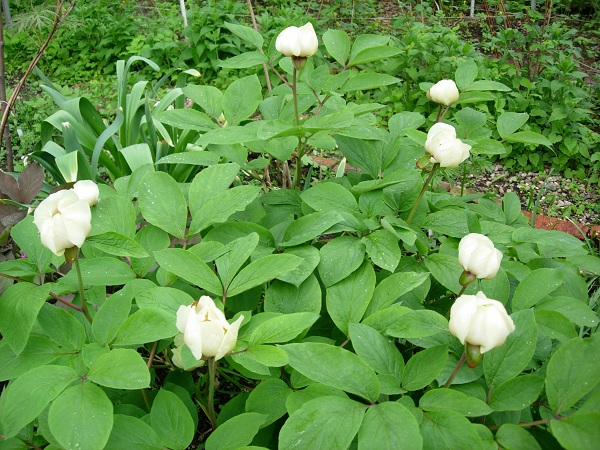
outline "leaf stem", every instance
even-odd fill
[[[414,216],[422,198],[429,185],[430,184],[434,174],[439,166],[439,163],[435,163],[429,174],[428,178],[424,183],[419,195],[414,204],[406,221],[407,224],[410,224]]]
[[[214,405],[214,392],[216,369],[216,361],[214,357],[210,357],[207,362],[208,362],[208,417],[211,423],[213,430],[217,428]]]
[[[466,359],[466,354],[464,351],[463,353],[457,364],[455,368],[448,379],[444,385],[444,388],[448,388],[458,373],[460,369],[464,363]]]
[[[93,320],[88,309],[87,304],[85,298],[83,281],[79,262],[79,258],[77,257],[74,262],[75,267],[76,271],[79,288],[79,292],[82,310],[86,317],[91,324]]]

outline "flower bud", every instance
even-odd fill
[[[277,50],[286,56],[307,57],[314,55],[318,48],[318,40],[312,24],[309,22],[301,27],[292,26],[285,29],[278,35],[275,46]]]
[[[453,168],[457,166],[469,157],[471,146],[463,143],[461,140],[456,138],[456,129],[452,126],[441,122],[433,125],[428,133],[425,145],[425,149],[431,156],[431,161],[435,163],[439,163],[441,167]]]
[[[235,347],[239,328],[244,316],[239,317],[237,321],[232,324],[228,323],[222,311],[217,308],[213,300],[207,296],[202,296],[197,303],[187,306],[181,306],[177,312],[177,319],[176,326],[183,335],[183,342],[191,351],[194,357],[198,360],[213,357],[218,361]]]
[[[453,80],[441,80],[429,89],[427,96],[430,100],[443,105],[448,106],[456,102],[459,98],[459,94],[457,86]]]
[[[457,298],[450,311],[449,331],[460,340],[462,344],[468,343],[472,346],[479,346],[479,353],[483,354],[490,350],[503,344],[508,336],[515,328],[514,323],[503,306],[499,301],[487,298],[484,293],[480,291],[475,295],[463,295]]]
[[[487,237],[481,234],[475,233],[470,233],[461,239],[458,248],[458,259],[463,269],[478,278],[491,279],[495,277],[499,268],[503,256],[501,252],[495,248],[493,242]]]
[[[482,360],[483,356],[480,350],[481,350],[480,345],[472,345],[468,342],[465,347],[466,360],[469,368],[473,368],[477,367]]]

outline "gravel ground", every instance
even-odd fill
[[[507,192],[511,191],[516,193],[521,200],[523,209],[531,212],[537,203],[538,211],[548,216],[563,219],[570,219],[587,226],[600,224],[600,187],[596,184],[587,184],[581,180],[564,178],[559,174],[555,174],[531,172],[509,172],[500,164],[494,164],[492,172],[470,174],[466,183],[466,188],[478,192],[492,192],[501,197]]]

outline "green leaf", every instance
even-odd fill
[[[170,313],[159,308],[149,307],[137,311],[127,318],[121,327],[114,343],[116,345],[139,345],[175,336],[178,332],[174,318]]]
[[[483,367],[485,379],[489,387],[493,387],[497,386],[505,381],[516,377],[530,362],[535,350],[535,344],[537,340],[537,327],[535,321],[533,310],[524,310],[515,313],[511,316],[515,325],[515,330],[510,334],[505,342],[502,346],[495,348],[486,353],[483,359]]]
[[[259,324],[253,331],[251,335],[249,345],[252,346],[257,344],[276,343],[283,343],[292,340],[305,330],[309,329],[319,317],[317,314],[306,312],[299,312],[297,313],[284,314],[265,321]]]
[[[575,324],[579,326],[595,327],[598,323],[598,316],[588,305],[573,297],[559,296],[551,296],[537,303],[535,307],[536,312],[539,311],[553,311],[562,314]]]
[[[590,339],[575,338],[564,344],[554,352],[548,363],[545,382],[548,401],[551,410],[557,415],[562,411],[566,411],[585,395],[595,388],[600,381],[600,359],[590,355],[598,355],[600,351],[600,338],[594,334]]]
[[[322,37],[325,47],[331,56],[343,67],[344,67],[350,53],[350,40],[347,34],[342,30],[328,29],[323,35]]]
[[[223,111],[226,119],[229,125],[238,125],[242,121],[249,118],[257,109],[262,99],[262,89],[258,78],[255,74],[246,77],[238,79],[231,83],[223,95]]]
[[[279,346],[288,353],[290,366],[312,380],[359,396],[373,402],[378,399],[380,391],[379,383],[374,371],[355,354],[340,347],[319,343],[301,343]]]
[[[390,402],[388,401],[370,406],[365,416],[358,433],[358,450],[396,449],[413,449],[417,450],[422,448],[423,442],[417,421],[412,413],[404,406],[398,402]]]
[[[423,448],[440,450],[445,449],[449,450],[462,449],[471,449],[483,450],[483,444],[473,424],[461,414],[450,410],[437,410],[424,413],[420,428],[423,439]]]
[[[86,243],[94,247],[111,255],[123,257],[132,257],[141,258],[149,256],[141,245],[135,241],[121,234],[113,232],[108,232],[91,236],[86,239]]]
[[[133,449],[140,450],[164,450],[164,445],[160,440],[157,434],[152,427],[142,420],[132,416],[119,414],[115,414],[113,426],[106,448],[114,450],[129,450]]]
[[[48,303],[44,303],[37,318],[38,322],[49,337],[64,348],[75,350],[79,350],[83,347],[86,337],[85,327],[72,315],[65,310]]]
[[[187,250],[172,248],[162,250],[153,253],[159,265],[167,271],[176,275],[181,278],[210,292],[217,295],[222,295],[223,289],[220,280],[210,267],[194,254]]]
[[[392,274],[380,282],[376,287],[371,301],[364,316],[368,317],[378,311],[391,305],[403,295],[421,286],[429,277],[429,273],[402,272]]]
[[[263,45],[263,38],[261,34],[257,31],[250,27],[232,23],[224,22],[224,26],[230,31],[237,36],[248,43],[259,49],[261,49]]]
[[[535,310],[535,319],[540,333],[554,339],[556,339],[561,342],[566,342],[578,335],[570,320],[561,313],[554,311]]]
[[[400,261],[402,254],[396,236],[389,231],[381,229],[374,232],[362,238],[362,241],[365,245],[367,253],[374,264],[382,269],[394,272]]]
[[[162,164],[179,164],[201,166],[209,166],[216,165],[219,161],[219,156],[208,151],[192,150],[181,153],[173,153],[160,158],[156,163],[157,165]]]
[[[170,237],[166,232],[155,226],[148,224],[139,230],[135,236],[135,241],[139,243],[141,246],[150,256],[143,258],[131,257],[131,265],[136,274],[140,277],[144,277],[157,261],[154,256],[154,252],[168,248],[170,245]]]
[[[53,365],[47,365],[39,367],[35,367],[17,378],[2,392],[2,406],[0,410],[0,417],[5,438],[15,436],[21,429],[31,422],[70,384],[79,378],[77,374],[71,367]]]
[[[559,257],[570,258],[568,257],[585,255],[588,253],[581,240],[567,233],[554,230],[537,229],[528,227],[516,228],[512,235],[512,240],[516,243],[522,242],[535,243],[539,249],[540,256],[548,258]]]
[[[326,449],[348,449],[358,431],[365,415],[364,410],[364,405],[350,399],[334,396],[325,396],[307,402],[290,416],[281,429],[279,435],[278,448],[287,449],[321,450]]]
[[[393,115],[388,121],[388,125],[389,131],[392,136],[404,136],[404,129],[417,129],[425,123],[425,119],[422,114],[416,112],[408,111],[403,111]]]
[[[293,271],[279,277],[279,280],[299,286],[307,280],[319,263],[321,257],[318,249],[317,249],[311,245],[301,245],[303,246],[293,247],[285,249],[284,253],[295,255],[303,259],[303,262]]]
[[[600,427],[597,426],[600,422],[600,412],[589,412],[587,413],[576,413],[568,417],[550,421],[550,428],[553,434],[562,446],[569,450],[576,450],[590,448],[595,448],[600,439]]]
[[[521,131],[504,136],[504,139],[508,142],[515,142],[528,144],[543,145],[551,149],[552,147],[552,142],[547,138],[543,135],[539,133],[531,131]]]
[[[106,198],[102,198],[100,202],[92,208],[92,228],[91,235],[101,234],[107,232],[115,232],[133,238],[136,230],[136,219],[137,213],[131,201],[118,195]]]
[[[110,257],[100,257],[92,259],[83,259],[79,260],[81,273],[84,285],[89,286],[108,286],[123,285],[136,278],[136,275],[128,264],[116,258]],[[61,281],[77,287],[76,270],[73,268]]]
[[[284,232],[283,240],[279,245],[286,247],[290,247],[302,244],[319,236],[325,232],[334,225],[342,221],[343,217],[336,211],[323,211],[309,214],[299,218],[291,223]]]
[[[140,183],[138,191],[138,197],[141,210],[144,217],[147,221],[170,234],[176,237],[183,239],[185,236],[187,217],[187,204],[181,188],[173,178],[164,172],[151,172],[146,174]]]
[[[331,210],[331,209],[352,212],[358,212],[358,205],[355,197],[349,190],[338,184],[329,182],[319,183],[305,191],[301,195],[302,201],[316,211]]]
[[[361,51],[352,57],[348,63],[347,67],[355,66],[395,56],[402,52],[401,48],[386,46],[378,46],[376,47],[369,48]]]
[[[17,355],[25,348],[38,313],[44,304],[47,298],[51,288],[51,284],[45,284],[41,286],[28,283],[17,283],[12,285],[4,292],[0,298],[0,328],[3,338],[10,346],[13,352]]]
[[[463,90],[467,89],[471,85],[472,85],[478,74],[478,68],[476,63],[472,60],[466,60],[456,69],[454,82],[455,81],[459,90]]]
[[[101,388],[89,382],[71,386],[55,399],[48,412],[48,424],[53,437],[65,448],[73,449],[80,448],[95,450],[104,449],[110,435],[113,424],[113,404]]]
[[[462,288],[459,282],[459,277],[463,270],[462,266],[458,262],[457,258],[441,253],[435,253],[427,256],[424,260],[425,265],[433,277],[442,285],[456,294],[460,292]]]
[[[452,237],[461,238],[469,233],[466,216],[464,210],[444,209],[443,210],[433,213],[428,214],[422,227],[427,228],[439,233],[447,235]]]
[[[141,389],[149,387],[150,381],[150,374],[146,363],[137,351],[130,349],[120,349],[116,348],[98,357],[93,363],[87,376],[88,379],[100,385],[116,389]]]
[[[219,61],[218,66],[225,68],[232,69],[243,69],[258,66],[268,62],[268,58],[263,54],[257,51],[249,51],[251,52],[246,52],[227,59]]]
[[[499,82],[488,80],[480,80],[474,82],[464,89],[464,91],[496,91],[507,92],[512,90],[505,85]]]
[[[520,282],[515,291],[512,301],[513,310],[517,311],[527,309],[535,305],[563,284],[563,279],[562,274],[559,269],[541,268],[531,272]]]
[[[356,354],[372,368],[378,374],[390,375],[396,378],[399,385],[404,365],[404,361],[401,354],[393,342],[368,325],[351,323],[349,327],[349,336]]]
[[[504,155],[507,151],[502,143],[492,139],[478,139],[472,147],[470,151],[472,154],[493,155]]]
[[[192,130],[206,132],[217,128],[219,126],[206,114],[197,110],[189,108],[166,110],[156,115],[156,119],[165,124],[184,130]],[[173,157],[178,154],[172,154],[167,156]],[[158,163],[163,163],[162,159],[156,162]],[[154,164],[154,161],[150,161],[149,164]],[[196,152],[200,154],[205,152]]]
[[[294,391],[281,379],[271,378],[263,381],[254,388],[250,394],[246,402],[246,412],[252,412],[262,414],[266,416],[266,418],[263,426],[270,424],[282,417],[287,413],[286,406],[287,397]]]
[[[370,73],[359,73],[345,82],[341,89],[345,92],[357,90],[364,90],[377,89],[384,86],[396,84],[400,82],[400,79],[386,74]]]
[[[289,360],[287,353],[281,349],[277,347],[269,345],[256,345],[247,348],[246,352],[234,355],[232,358],[237,362],[246,366],[243,362],[249,360],[255,363],[257,363],[265,367],[281,367],[286,365]],[[270,375],[270,372],[266,371],[267,375]]]
[[[431,383],[439,374],[443,369],[448,358],[448,347],[445,345],[438,345],[418,352],[409,359],[404,368],[402,378],[402,387],[409,391],[414,391],[423,388]]]
[[[163,443],[173,449],[186,449],[192,441],[195,433],[195,428],[193,419],[189,411],[182,400],[174,393],[162,388],[158,393],[154,399],[150,413],[150,423],[153,429],[158,435]]]
[[[362,318],[372,298],[375,287],[376,278],[374,268],[369,262],[365,261],[360,268],[344,279],[334,285],[327,288],[326,299],[326,306],[331,318],[336,325],[344,334],[348,335],[348,327],[350,323],[358,323]]]
[[[499,446],[505,449],[532,450],[541,450],[541,447],[534,437],[524,428],[514,424],[504,423],[498,430],[496,434],[496,440]]]
[[[267,418],[265,415],[253,412],[246,412],[235,416],[223,423],[215,430],[211,434],[206,441],[205,446],[206,450],[225,450],[242,448],[250,444]]]
[[[430,310],[416,310],[402,316],[397,324],[386,331],[387,335],[405,339],[416,338],[420,338],[434,335],[441,332],[448,332],[448,322],[446,318],[437,312]]]
[[[154,307],[162,309],[175,317],[180,306],[184,306],[191,305],[195,300],[187,293],[179,289],[168,287],[157,286],[139,293],[136,296],[136,303],[140,309]]]
[[[507,380],[494,388],[491,395],[488,403],[491,408],[496,411],[519,411],[525,408],[534,402],[539,396],[544,386],[544,379],[537,375],[533,374],[529,374]]]
[[[526,113],[504,112],[498,117],[497,122],[497,128],[498,132],[503,139],[506,139],[506,137],[514,133],[526,123],[530,116]]]
[[[231,215],[238,211],[243,211],[258,195],[261,190],[259,186],[238,186],[216,194],[198,209],[192,211],[193,220],[190,226],[190,234],[195,234],[214,224],[222,223],[227,221]]]
[[[198,105],[210,116],[217,119],[222,113],[222,103],[223,95],[220,89],[213,86],[189,85],[182,88],[183,93]]]
[[[38,227],[33,222],[33,215],[28,215],[16,224],[11,230],[10,234],[23,253],[24,252],[29,260],[34,261],[39,271],[41,271],[50,264],[53,256],[52,252],[41,244]]]
[[[419,401],[419,407],[425,411],[450,410],[455,411],[467,417],[477,417],[487,415],[494,411],[483,401],[475,397],[469,396],[467,394],[451,389],[441,388],[427,391]]]
[[[6,339],[0,341],[0,381],[6,381],[18,377],[31,369],[48,364],[57,359],[62,352],[54,341],[44,336],[31,334],[24,349],[17,355],[12,350]]]
[[[155,164],[154,162],[149,145],[144,143],[130,145],[119,150],[130,169],[132,173],[133,172],[140,167],[147,165]]]
[[[153,283],[146,280],[133,280],[125,285],[122,289],[107,298],[95,315],[92,325],[92,331],[96,340],[100,343],[105,345],[110,343],[116,336],[120,328],[126,320],[129,315],[133,298],[140,292],[154,285]]]
[[[286,314],[300,312],[311,312],[317,314],[321,312],[321,288],[315,275],[310,275],[302,284],[296,286],[276,280],[270,284],[265,293],[264,306],[265,311],[270,312],[278,312]]]
[[[285,274],[293,270],[300,265],[301,259],[293,255],[287,254],[276,254],[262,257],[252,262],[241,270],[231,282],[227,291],[227,295],[231,297],[246,291],[254,287]]]
[[[208,167],[197,174],[194,178],[190,186],[189,193],[189,201],[190,211],[194,216],[208,202],[216,195],[227,190],[230,185],[232,184],[240,169],[239,165],[235,163],[229,163],[225,164],[219,164]]]
[[[320,256],[318,271],[323,285],[327,288],[344,279],[358,269],[364,263],[365,249],[365,245],[357,238],[353,236],[338,236],[327,243],[319,250]],[[344,264],[339,263],[344,260]]]

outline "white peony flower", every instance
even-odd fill
[[[177,312],[177,319],[176,326],[183,335],[183,341],[197,360],[213,357],[218,361],[235,347],[239,328],[243,319],[242,315],[232,324],[228,323],[222,311],[217,308],[213,300],[207,296],[202,296],[195,305],[181,306]]]
[[[72,189],[77,195],[81,200],[85,200],[89,205],[89,206],[93,206],[97,203],[99,195],[99,191],[98,187],[96,183],[90,180],[82,180],[75,183]]]
[[[430,100],[443,105],[448,106],[456,102],[459,98],[459,92],[457,86],[453,80],[441,80],[429,89],[427,96]]]
[[[285,29],[279,34],[276,40],[276,49],[286,56],[307,57],[314,55],[318,48],[318,40],[314,29],[311,23],[309,22],[301,27],[292,26]]]
[[[487,237],[481,234],[475,233],[470,233],[461,239],[458,249],[459,251],[458,260],[464,270],[476,276],[476,278],[491,279],[495,277],[498,271],[503,256],[501,252],[495,248],[493,242]]]
[[[73,247],[81,247],[91,230],[91,213],[90,206],[86,200],[80,199],[75,190],[63,190],[50,195],[38,205],[34,212],[34,222],[39,231],[42,244],[58,256],[64,255],[65,249]]]
[[[452,126],[441,122],[433,125],[428,133],[425,145],[425,149],[431,156],[431,162],[435,163],[439,163],[441,167],[445,167],[452,168],[457,166],[469,157],[471,146],[463,143],[461,140],[456,138],[456,129]]]
[[[480,346],[479,353],[484,353],[503,344],[508,336],[515,328],[513,321],[499,301],[487,298],[484,293],[480,291],[475,295],[464,295],[458,298],[453,305],[450,312],[449,331],[460,340],[462,344],[468,343],[474,346]]]

